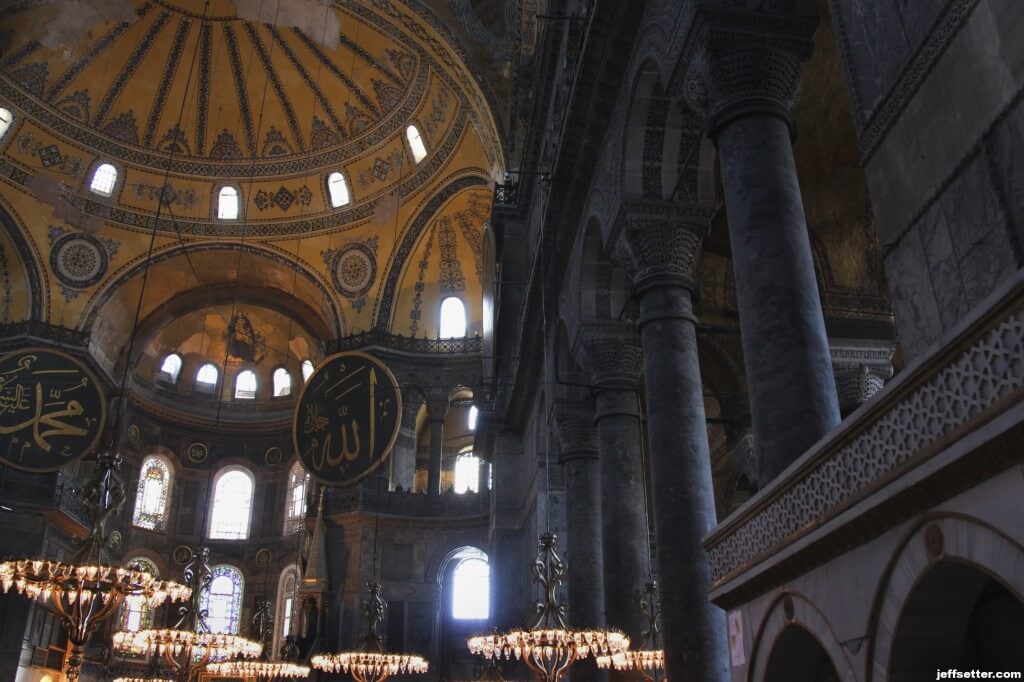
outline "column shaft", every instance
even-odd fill
[[[421,403],[409,401],[404,406],[401,428],[395,444],[392,469],[392,488],[400,487],[406,491],[412,491],[415,477],[417,448],[416,419]]]
[[[443,438],[443,429],[444,419],[432,418],[430,422],[430,453],[427,490],[428,494],[435,495],[440,494],[440,486],[442,462]]]
[[[581,457],[568,459],[564,461],[568,534],[568,560],[567,575],[570,617],[572,625],[579,628],[603,627],[605,623],[605,601],[601,517],[601,483],[599,462],[595,456]]]

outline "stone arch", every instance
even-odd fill
[[[579,275],[577,310],[579,320],[616,320],[620,318],[630,297],[630,287],[627,272],[613,264],[607,256],[600,226],[596,220],[591,220],[583,230],[578,271]]]
[[[792,592],[784,592],[777,597],[759,626],[751,652],[751,663],[748,669],[747,682],[772,682],[777,679],[786,679],[795,682],[819,682],[813,677],[805,678],[788,675],[784,678],[768,674],[784,663],[779,660],[780,646],[790,650],[807,650],[808,641],[793,640],[793,628],[798,628],[814,641],[820,651],[830,662],[839,682],[855,682],[856,678],[853,666],[835,635],[830,623],[824,615],[812,602],[802,595]],[[818,662],[809,661],[807,667],[818,669]]]
[[[870,645],[866,679],[870,682],[889,682],[890,666],[899,631],[900,621],[916,591],[938,567],[956,565],[969,568],[996,582],[1018,601],[1024,604],[1024,547],[997,529],[977,519],[963,515],[926,516],[910,530],[896,550],[880,582],[872,612]],[[948,591],[957,594],[960,589]]]
[[[25,305],[26,318],[33,321],[46,321],[49,317],[49,302],[40,264],[41,259],[33,243],[23,228],[23,224],[13,209],[0,198],[0,221],[7,239],[0,238],[0,295],[6,295],[8,283],[12,292],[20,288],[14,285],[14,268],[20,265],[19,279],[23,279],[25,284],[23,289],[28,298]],[[8,315],[14,302],[5,300],[0,315]],[[13,253],[6,253],[2,246],[4,241],[9,241],[13,248]],[[0,322],[20,320],[7,320],[0,318]]]

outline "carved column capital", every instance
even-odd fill
[[[594,422],[595,416],[593,408],[587,404],[574,401],[555,401],[554,427],[559,441],[560,463],[578,459],[596,459],[598,455],[599,442],[597,429]]]
[[[802,65],[813,49],[812,36],[817,24],[817,17],[792,17],[776,15],[705,10],[698,13],[699,31],[699,46],[692,66],[685,79],[684,96],[695,109],[704,112],[712,136],[731,121],[754,113],[777,115],[791,125],[790,112],[798,96]]]
[[[693,281],[702,242],[707,233],[711,210],[694,208],[685,215],[659,214],[648,212],[629,212],[624,215],[620,235],[628,248],[634,264],[633,275],[635,294],[641,296],[646,290],[660,286],[682,286],[693,291]]]
[[[630,324],[614,323],[595,323],[582,324],[578,339],[579,353],[585,367],[590,371],[593,383],[600,389],[637,390],[640,385],[643,365],[640,341],[634,326]]]
[[[883,341],[844,339],[830,339],[830,351],[840,406],[844,413],[851,411],[866,402],[878,392],[893,375],[892,357],[896,349],[891,342]]]

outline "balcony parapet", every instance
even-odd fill
[[[490,492],[477,493],[429,495],[421,493],[382,490],[379,495],[381,515],[429,519],[443,518],[447,519],[470,518],[487,515],[490,508]],[[358,485],[344,488],[331,488],[327,490],[325,510],[331,516],[349,513],[376,514],[378,507],[378,494],[375,481],[371,477]]]
[[[873,398],[725,520],[704,539],[712,574],[712,599],[726,609],[825,562],[893,526],[1019,462],[1020,449],[1011,445],[1024,429],[1024,274],[1022,270],[999,292],[980,305],[925,356],[911,364]]]

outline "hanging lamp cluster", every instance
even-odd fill
[[[542,586],[545,599],[534,606],[538,616],[530,628],[470,637],[467,641],[470,652],[496,661],[502,659],[522,660],[541,682],[557,682],[574,663],[590,656],[611,656],[620,654],[628,649],[630,641],[626,635],[614,629],[571,629],[565,621],[565,606],[557,602],[557,589],[563,582],[566,568],[556,549],[556,535],[548,531],[540,536],[539,554],[533,563],[534,581]]]
[[[641,638],[647,645],[645,649],[630,650],[616,654],[598,656],[596,660],[598,667],[602,669],[614,669],[618,671],[634,670],[640,672],[647,682],[668,682],[664,676],[665,660],[664,650],[659,644],[659,633],[658,620],[660,613],[660,604],[656,582],[652,580],[646,584],[640,603],[640,611],[648,619],[648,627],[642,634]]]

